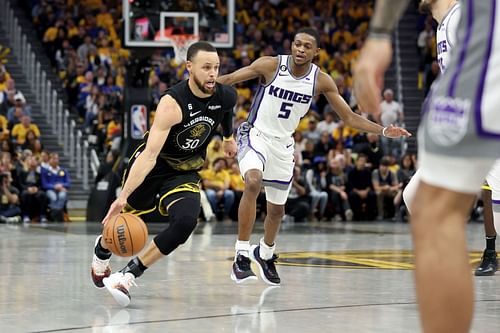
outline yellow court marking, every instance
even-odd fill
[[[375,250],[371,251],[316,251],[294,252],[288,252],[280,253],[278,264],[288,266],[317,267],[332,268],[376,269],[388,269],[409,270],[414,269],[414,259],[412,251],[404,250]],[[476,266],[481,259],[482,252],[470,252],[469,255],[471,266]]]

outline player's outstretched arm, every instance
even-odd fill
[[[380,112],[381,92],[383,85],[384,74],[391,62],[392,58],[392,43],[391,39],[393,30],[396,24],[399,20],[408,4],[410,0],[377,0],[374,13],[370,25],[370,32],[354,68],[354,93],[358,101],[358,104],[377,118]]]
[[[272,74],[273,76],[277,66],[278,58],[276,57],[264,56],[256,60],[248,66],[241,68],[237,70],[232,73],[220,76],[217,78],[217,82],[224,84],[231,85],[241,82],[247,81],[252,79],[264,77],[267,80]]]
[[[163,146],[172,126],[182,121],[182,112],[176,101],[170,95],[165,95],[161,100],[157,107],[155,119],[149,133],[145,148],[133,163],[126,181],[119,196],[111,206],[102,223],[105,224],[114,216],[120,213],[127,203],[127,199],[132,192],[143,182],[146,177],[156,164],[156,160]]]
[[[373,133],[392,138],[397,138],[403,136],[411,136],[411,134],[402,128],[391,125],[385,128],[374,122],[367,119],[352,111],[340,94],[331,76],[321,71],[319,74],[317,84],[317,91],[324,94],[329,103],[332,108],[344,122],[348,126],[355,128],[364,132]]]

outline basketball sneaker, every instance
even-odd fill
[[[498,264],[497,255],[496,251],[486,249],[483,254],[482,260],[479,266],[476,268],[475,273],[476,276],[490,276],[495,274],[495,273],[498,269]]]
[[[98,288],[104,288],[103,279],[110,276],[111,272],[110,263],[109,265],[110,259],[104,259],[106,260],[99,259],[95,253],[95,248],[100,240],[102,236],[101,235],[96,238],[94,249],[93,260],[91,266],[91,274],[94,285]]]
[[[105,278],[103,280],[104,285],[111,294],[115,300],[120,306],[125,307],[129,305],[131,298],[129,292],[129,288],[132,286],[137,286],[134,275],[131,273],[116,272]]]
[[[257,280],[257,276],[253,272],[251,269],[251,262],[249,258],[241,254],[237,254],[236,259],[233,263],[231,274],[231,279],[237,283],[241,283],[252,280]]]
[[[277,254],[273,254],[272,258],[265,260],[260,257],[260,245],[252,245],[250,249],[250,256],[251,260],[258,264],[259,269],[261,277],[264,281],[270,285],[280,285],[280,278],[277,272],[275,263],[278,258]]]

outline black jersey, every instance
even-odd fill
[[[190,89],[188,85],[188,80],[185,80],[169,88],[166,93],[176,100],[182,111],[182,122],[172,127],[158,157],[168,162],[166,163],[175,170],[184,171],[197,170],[202,168],[206,155],[206,149],[214,132],[222,120],[225,113],[232,113],[237,99],[237,95],[236,91],[233,87],[216,83],[215,93],[211,96],[207,98],[200,98],[195,96]]]

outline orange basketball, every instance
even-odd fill
[[[139,217],[129,213],[124,213],[117,215],[114,219],[109,221],[104,227],[102,236],[106,246],[113,254],[124,257],[130,257],[140,252],[145,245],[148,237],[148,230],[146,224]]]

